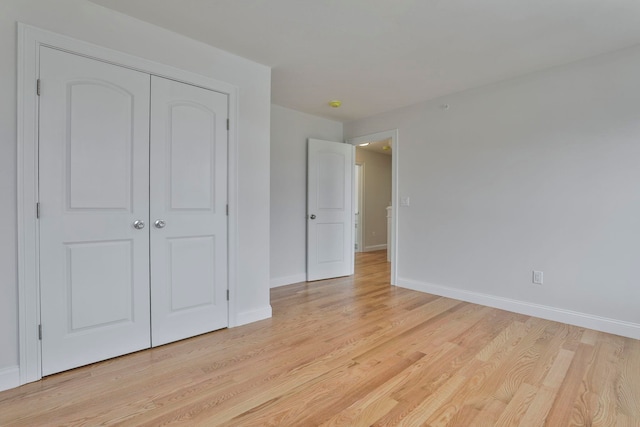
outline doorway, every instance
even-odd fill
[[[390,280],[392,285],[395,285],[397,278],[396,268],[397,260],[397,230],[398,226],[397,197],[397,175],[398,153],[398,134],[397,129],[360,136],[346,141],[358,148],[370,147],[390,157],[391,169],[390,177],[391,185],[390,197],[383,204],[382,208],[375,211],[378,222],[384,221],[384,227],[378,226],[377,230],[368,229],[367,224],[367,176],[370,172],[365,163],[362,170],[364,176],[362,180],[364,188],[363,195],[365,207],[360,210],[360,230],[364,231],[361,247],[363,251],[374,251],[387,248],[387,260],[390,264],[391,275]],[[381,240],[380,229],[386,234],[386,238]],[[387,242],[383,247],[380,242]],[[354,207],[358,201],[354,199]],[[359,159],[355,161],[362,164]],[[367,236],[370,240],[367,244]]]

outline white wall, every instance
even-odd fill
[[[210,77],[239,87],[238,160],[238,265],[236,304],[240,322],[269,316],[269,165],[270,97],[270,69],[266,67],[206,45],[82,0],[1,0],[0,6],[0,153],[0,276],[0,373],[11,371],[18,364],[17,317],[16,186],[16,20],[21,22]],[[0,387],[3,380],[0,374]]]
[[[311,138],[335,141],[343,141],[343,127],[342,123],[302,113],[272,104],[271,117],[271,271],[271,287],[306,281],[306,209],[307,139]]]
[[[640,338],[640,112],[640,48],[637,47],[458,94],[346,124],[345,138],[397,128],[399,133],[398,156],[399,197],[411,197],[411,206],[398,208],[398,281],[400,285],[578,324]],[[544,271],[544,285],[531,284],[533,269]]]
[[[391,201],[392,173],[392,156],[356,147],[356,162],[363,165],[363,195],[364,207],[361,213],[361,225],[363,234],[363,251],[384,249],[387,242],[387,213],[386,208]]]

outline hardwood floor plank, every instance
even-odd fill
[[[547,375],[543,381],[542,385],[538,390],[533,400],[521,421],[524,426],[529,425],[534,426],[543,425],[561,385],[565,379],[566,374],[574,356],[574,352],[563,349],[560,349]]]
[[[554,401],[552,408],[546,420],[547,425],[552,426],[567,426],[574,422],[586,422],[579,410],[575,405],[579,398],[579,392],[583,379],[592,363],[594,363],[593,356],[593,346],[582,344],[577,349],[571,363],[563,382],[558,392],[558,396]]]
[[[640,341],[634,340],[625,340],[625,345],[623,353],[620,360],[621,365],[620,367],[619,376],[616,380],[617,398],[619,412],[626,419],[631,419],[640,420]]]
[[[553,400],[556,395],[557,390],[542,385],[537,391],[535,396],[529,406],[526,412],[520,421],[521,426],[541,426],[545,425],[545,421],[553,403]]]
[[[472,374],[464,388],[457,393],[428,420],[429,425],[469,425],[470,419],[475,418],[487,403],[486,392],[482,391],[483,387],[487,387],[487,380],[493,377],[495,372],[502,367],[504,361],[515,347],[514,343],[519,342],[524,335],[525,329],[524,324],[516,321],[510,324],[488,344],[475,354],[475,359],[481,363]],[[494,352],[494,357],[485,360],[489,348],[494,350],[497,342],[501,341],[504,351]],[[472,406],[474,411],[467,410],[463,415],[458,413]]]
[[[180,425],[187,426],[369,426],[418,425],[459,427],[508,425],[533,426],[640,426],[640,341],[391,286],[385,251],[357,254],[356,275],[271,289],[273,318],[232,329],[223,330],[54,375],[40,381],[0,393],[0,426],[84,426],[107,425],[138,426]]]
[[[524,383],[517,390],[496,422],[495,427],[510,426],[517,426],[521,425],[521,420],[527,411],[530,405],[533,401],[538,390],[538,388],[528,384]]]
[[[506,405],[505,403],[499,400],[494,399],[488,401],[478,415],[472,422],[470,425],[476,427],[494,427],[498,419],[502,413],[505,409]]]

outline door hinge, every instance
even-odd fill
[[[38,326],[38,339],[41,340],[42,340],[42,326],[40,323]]]
[[[227,290],[226,293],[227,300],[228,302],[230,298],[229,295],[229,290]]]
[[[226,120],[227,130],[231,129],[230,128],[230,120],[228,119]]]
[[[36,204],[36,218],[39,219],[40,217],[40,204],[38,201]]]
[[[36,86],[36,90],[37,96],[40,96],[41,92],[41,83],[40,79],[37,79]]]
[[[229,213],[229,206],[227,203],[226,208],[226,214],[228,217]]]

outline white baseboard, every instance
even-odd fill
[[[235,326],[239,326],[266,319],[272,317],[272,309],[270,305],[267,306],[260,309],[249,311],[241,312],[237,314]]]
[[[367,252],[374,251],[383,250],[387,249],[387,244],[382,244],[380,245],[366,246],[363,248],[363,252]]]
[[[302,273],[285,277],[273,278],[270,281],[270,288],[274,288],[291,284],[298,283],[306,281],[306,273]]]
[[[397,286],[432,294],[478,304],[545,319],[569,324],[632,338],[640,340],[640,324],[579,312],[506,298],[444,286],[420,282],[409,279],[398,278]]]
[[[20,386],[19,370],[19,366],[16,365],[0,369],[0,391],[6,390]]]

